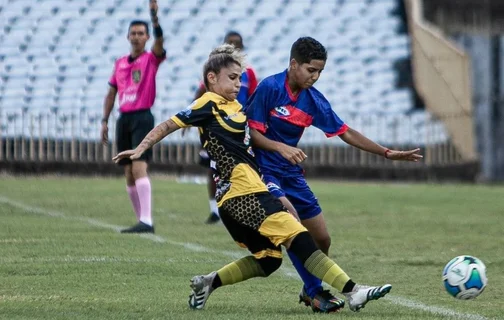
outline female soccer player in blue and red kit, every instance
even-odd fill
[[[265,182],[270,192],[281,200],[290,211],[297,213],[302,223],[309,231],[322,251],[327,254],[331,241],[319,203],[306,182],[300,163],[306,159],[306,155],[297,146],[305,128],[313,125],[323,131],[327,137],[339,136],[346,143],[362,150],[382,156],[392,160],[418,161],[422,156],[418,154],[419,150],[401,151],[390,150],[370,140],[343,122],[336,114],[327,100],[313,85],[318,80],[327,60],[327,52],[324,46],[311,37],[304,37],[297,40],[291,47],[289,68],[281,73],[267,77],[259,84],[255,92],[247,102],[246,111],[255,153]],[[288,253],[305,285],[300,294],[300,301],[312,306],[313,311],[326,312],[337,311],[342,305],[339,299],[322,289],[321,281],[310,274],[294,256]]]

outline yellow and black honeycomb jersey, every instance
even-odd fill
[[[217,187],[216,198],[219,207],[225,200],[240,196],[260,192],[267,192],[267,188],[261,179],[260,174],[250,143],[250,137],[246,117],[242,110],[242,105],[236,101],[229,101],[217,94],[208,91],[200,98],[196,100],[187,108],[171,118],[180,127],[194,126],[199,127],[202,145],[207,151],[211,159],[212,167],[215,171],[215,178]]]

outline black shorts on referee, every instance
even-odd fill
[[[116,123],[116,137],[118,152],[120,152],[136,148],[142,141],[147,134],[154,128],[154,117],[149,109],[134,112],[122,113]],[[138,160],[139,160],[148,162],[152,157],[152,149],[148,149]],[[131,164],[133,160],[127,159],[121,159],[118,165],[124,165]]]

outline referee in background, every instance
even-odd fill
[[[135,148],[154,127],[154,118],[150,110],[154,103],[156,92],[156,84],[155,79],[159,67],[166,57],[166,52],[163,46],[163,33],[158,21],[157,13],[158,7],[156,0],[150,0],[150,11],[155,41],[150,51],[145,50],[146,42],[150,39],[148,23],[140,20],[132,21],[129,26],[127,38],[131,45],[130,53],[116,60],[113,73],[109,81],[109,91],[105,98],[101,132],[102,143],[108,143],[108,120],[114,105],[116,95],[119,94],[119,106],[120,116],[116,124],[116,136],[118,152]],[[148,162],[152,156],[152,151],[148,150],[140,159],[133,161],[129,159],[124,159],[118,164],[123,166],[126,179],[126,189],[137,217],[137,224],[120,232],[125,233],[154,233],[151,205],[151,184],[147,172]]]

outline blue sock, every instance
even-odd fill
[[[286,250],[296,270],[300,276],[303,282],[306,293],[312,298],[322,289],[322,281],[307,271],[302,262],[289,250]]]

